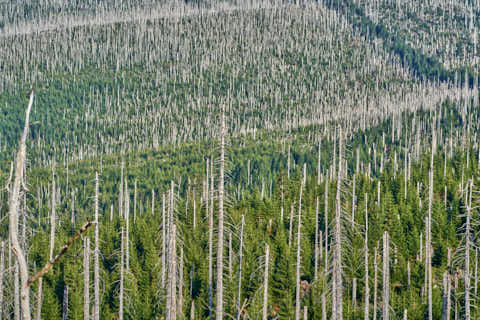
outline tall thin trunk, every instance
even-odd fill
[[[137,179],[135,179],[134,184],[134,203],[133,207],[134,223],[136,222],[137,208]]]
[[[4,288],[5,260],[4,252],[5,248],[5,241],[1,241],[0,246],[0,319],[3,319],[3,314],[4,308],[3,310],[4,298]]]
[[[389,236],[387,231],[385,231],[383,237],[383,290],[382,292],[383,296],[382,300],[383,304],[382,311],[382,316],[383,314],[382,320],[389,320],[389,312],[390,304],[389,306],[390,294],[390,266],[389,262],[390,257],[389,250]]]
[[[242,215],[241,222],[240,238],[239,253],[239,270],[238,274],[237,303],[237,309],[236,320],[240,320],[241,309],[241,291],[242,285],[241,287],[242,281],[242,268],[243,248],[243,243],[244,223],[244,215]]]
[[[377,260],[378,254],[378,242],[377,245],[374,250],[374,295],[373,300],[373,320],[376,320],[377,318],[377,309],[378,289],[378,264]]]
[[[356,198],[355,193],[356,181],[355,174],[353,174],[353,182],[352,199],[352,208],[351,220],[352,228],[353,228],[355,221],[355,214]]]
[[[319,198],[317,197],[316,201],[315,222],[315,231],[314,252],[314,280],[315,282],[318,278],[318,274],[319,256],[319,243],[321,239],[319,241],[319,227],[318,223],[319,211]]]
[[[213,209],[214,185],[213,178],[214,180],[213,170],[209,173],[211,174],[210,195],[210,212],[208,212],[209,226],[208,243],[209,249],[208,247],[209,252],[208,261],[208,277],[209,295],[208,299],[209,309],[209,319],[213,318],[212,317],[213,309],[213,222],[214,224],[213,217]],[[212,165],[213,167],[213,162]]]
[[[20,278],[19,271],[18,263],[19,262],[15,261],[14,268],[14,320],[20,320],[21,313],[20,306],[20,281],[19,276]]]
[[[170,228],[169,243],[169,249],[168,253],[169,257],[168,272],[167,297],[166,320],[175,320],[177,315],[176,309],[177,297],[176,299],[177,281],[177,267],[176,244],[176,225],[173,223]]]
[[[322,313],[322,320],[327,320],[327,314],[326,301],[326,297],[325,293],[322,293],[321,297]]]
[[[184,265],[184,252],[183,247],[184,246],[180,247],[180,258],[178,276],[179,274],[178,285],[178,298],[177,309],[178,309],[177,313],[181,320],[182,318],[183,320],[183,305],[184,301],[183,297],[184,279],[184,275],[183,271]]]
[[[224,316],[223,299],[223,277],[224,235],[224,181],[225,159],[225,137],[226,133],[225,122],[225,105],[222,109],[221,140],[220,145],[221,149],[220,160],[220,171],[218,191],[219,191],[218,231],[217,248],[217,276],[216,299],[216,320],[223,320]]]
[[[124,290],[124,271],[125,273],[124,267],[125,263],[124,259],[125,255],[125,240],[124,229],[122,225],[121,230],[121,248],[120,269],[120,279],[119,300],[119,315],[118,320],[123,320],[123,316]]]
[[[93,320],[100,320],[100,283],[99,260],[99,220],[98,216],[99,198],[99,183],[98,172],[96,172],[95,185],[94,213],[95,225],[95,237],[94,242],[95,240],[94,249],[94,315]]]
[[[445,271],[443,275],[443,286],[442,305],[442,320],[449,320],[449,318],[447,318],[448,308],[449,285],[449,280],[448,271]]]
[[[125,239],[125,272],[129,274],[129,220],[130,222],[129,215],[129,203],[130,199],[128,187],[128,182],[126,178],[124,182],[125,184],[124,195],[124,218],[126,222]]]
[[[368,254],[369,256],[368,245],[368,206],[367,208],[368,200],[368,196],[369,195],[365,194],[365,231],[364,250],[365,280],[365,289],[364,296],[365,300],[364,305],[364,320],[369,320],[369,298],[370,292],[369,281]]]
[[[434,164],[433,162],[434,158],[435,146],[435,132],[433,128],[432,135],[432,149],[430,162],[429,183],[429,193],[428,216],[427,228],[426,243],[426,254],[428,278],[428,319],[431,320],[433,319],[433,312],[432,308],[433,304],[432,291],[432,253],[431,234],[432,214],[433,186],[433,169]]]
[[[49,256],[49,260],[53,259],[54,248],[55,238],[56,216],[56,201],[55,196],[56,192],[55,183],[55,177],[54,170],[52,167],[52,193],[51,204],[50,225],[50,245]]]
[[[35,319],[37,320],[41,320],[42,299],[42,295],[43,279],[41,276],[38,281],[37,296],[37,303],[35,312]],[[0,313],[0,317],[1,319],[1,315]]]
[[[66,284],[64,287],[63,303],[62,314],[62,320],[67,320],[68,318],[68,310],[69,306],[68,293],[68,287]]]
[[[333,315],[333,319],[338,320],[343,320],[343,293],[342,270],[342,247],[341,236],[342,232],[341,211],[341,198],[340,196],[342,180],[342,132],[340,129],[339,138],[339,155],[338,172],[336,196],[335,205],[335,230],[334,235],[335,239],[335,243],[333,267],[333,276],[335,284],[335,292],[333,293],[335,296],[335,302],[337,306],[335,315]]]
[[[11,196],[9,200],[9,232],[12,249],[17,259],[21,282],[20,287],[20,299],[22,320],[31,320],[30,301],[30,292],[28,284],[28,268],[26,256],[22,248],[21,248],[18,236],[18,219],[20,190],[26,157],[26,142],[29,126],[29,119],[31,108],[33,103],[34,95],[32,89],[29,102],[26,112],[25,124],[23,133],[19,144],[19,148],[16,159],[16,163],[14,181],[11,191]]]
[[[328,270],[328,185],[329,187],[328,180],[328,174],[325,178],[325,198],[324,219],[325,241],[324,246],[325,250],[324,257],[324,266],[325,270],[323,271],[327,272]]]
[[[467,197],[468,195],[467,202],[468,202],[467,206],[467,210],[465,230],[465,237],[466,241],[465,248],[465,269],[464,273],[465,291],[465,320],[471,320],[470,305],[470,289],[471,291],[470,284],[470,254],[471,246],[470,242],[471,232],[471,221],[472,195],[472,180],[470,180],[469,189],[467,189]]]
[[[302,201],[302,197],[305,178],[305,174],[300,186],[299,207],[298,215],[297,234],[297,250],[296,273],[296,289],[295,316],[295,320],[300,320],[300,315],[301,317],[300,310],[301,312],[300,303],[300,292],[301,288],[300,284],[301,262],[301,217]]]
[[[265,264],[264,277],[264,284],[263,301],[262,320],[267,320],[268,316],[267,312],[268,306],[268,287],[269,267],[270,253],[270,249],[268,244],[266,244]]]
[[[165,288],[166,272],[166,246],[167,248],[166,241],[166,197],[164,192],[162,195],[162,245],[161,266],[162,264],[161,271],[161,284],[162,288]]]
[[[90,318],[90,260],[90,239],[87,237],[85,237],[84,246],[84,263],[83,267],[84,271],[84,306],[83,310],[84,316],[84,320],[89,320]]]
[[[352,306],[354,311],[356,310],[357,304],[356,306],[357,296],[357,278],[353,278],[352,281]]]

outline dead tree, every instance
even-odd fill
[[[95,225],[95,237],[94,242],[95,240],[94,249],[94,311],[93,320],[100,320],[100,283],[99,260],[99,221],[98,217],[99,197],[99,183],[98,172],[96,172],[95,183],[94,213]]]
[[[268,308],[268,283],[269,269],[270,249],[268,244],[266,244],[265,263],[264,277],[264,281],[263,304],[262,316],[262,320],[267,320],[268,316],[267,312]]]
[[[33,103],[34,95],[32,90],[30,94],[30,98],[26,113],[24,130],[19,145],[19,149],[17,154],[14,178],[9,205],[9,232],[12,249],[17,259],[21,282],[20,288],[21,312],[23,320],[31,320],[30,301],[30,292],[28,282],[29,279],[27,262],[25,254],[20,244],[18,236],[18,218],[19,206],[20,188],[22,181],[22,177],[26,160],[26,142],[29,126],[29,119],[31,108]]]
[[[223,303],[223,274],[224,238],[224,181],[225,159],[225,137],[226,133],[225,122],[225,107],[223,104],[222,109],[221,129],[220,138],[221,138],[220,145],[221,150],[220,159],[220,171],[218,191],[219,191],[218,226],[217,253],[217,271],[216,304],[216,320],[223,320],[224,316]]]
[[[83,310],[84,316],[84,320],[90,320],[90,251],[90,240],[87,236],[84,241],[84,263],[83,267],[84,271],[84,306]]]
[[[300,303],[300,295],[301,285],[300,281],[301,265],[301,219],[302,201],[302,197],[304,185],[304,182],[306,178],[305,173],[306,166],[304,166],[304,176],[301,183],[300,187],[299,204],[298,218],[297,233],[297,250],[296,273],[296,289],[295,312],[295,320],[300,320],[301,315],[300,310],[301,312]]]
[[[383,297],[382,300],[383,304],[382,311],[382,316],[383,314],[382,320],[388,320],[389,318],[390,304],[389,306],[390,292],[390,266],[389,261],[390,263],[389,244],[389,236],[387,231],[385,231],[383,237],[383,289],[382,293]]]

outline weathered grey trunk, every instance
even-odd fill
[[[241,291],[242,285],[241,287],[242,281],[242,268],[243,248],[243,243],[244,223],[244,215],[242,215],[241,222],[240,236],[239,255],[239,270],[238,274],[237,303],[237,309],[236,320],[240,320],[241,310]]]
[[[325,178],[325,197],[324,220],[324,224],[325,236],[324,234],[325,239],[324,246],[325,250],[324,257],[324,272],[327,272],[329,268],[328,265],[328,185],[329,187],[328,180],[328,174]]]
[[[13,185],[11,189],[11,195],[9,201],[9,232],[12,251],[13,251],[17,259],[20,279],[20,300],[22,320],[31,320],[30,301],[30,292],[28,282],[29,276],[26,256],[20,244],[18,236],[18,218],[19,206],[20,188],[26,160],[26,142],[29,126],[29,117],[34,97],[33,91],[32,89],[29,102],[26,112],[25,124],[23,133],[19,145],[19,149],[17,154]]]
[[[63,301],[62,312],[62,320],[67,320],[68,318],[68,310],[69,306],[68,293],[68,287],[66,284],[64,287]]]
[[[468,199],[467,197],[467,207],[466,221],[465,230],[465,237],[466,241],[465,246],[465,268],[464,273],[465,295],[465,320],[471,320],[470,303],[470,292],[471,288],[470,279],[471,275],[470,274],[470,258],[471,242],[470,244],[471,238],[471,219],[472,197],[472,185],[473,183],[470,179],[467,192]]]
[[[319,199],[317,196],[316,201],[315,222],[315,231],[314,252],[314,281],[317,281],[318,277],[319,253],[320,251],[319,248],[319,243],[321,240],[319,237],[319,227],[318,223],[319,213]]]
[[[49,260],[53,259],[54,248],[55,238],[56,216],[56,201],[55,196],[56,192],[55,183],[55,177],[54,170],[52,167],[52,190],[51,204],[50,225],[50,241]]]
[[[128,183],[125,179],[124,199],[124,218],[126,222],[125,237],[125,272],[129,274],[129,219],[129,204],[130,198],[128,186]]]
[[[134,203],[133,207],[134,215],[134,223],[136,222],[137,208],[137,179],[135,179],[134,184]]]
[[[365,281],[364,300],[365,298],[364,305],[364,320],[369,320],[369,297],[370,293],[369,280],[369,267],[368,269],[369,264],[368,257],[369,253],[368,248],[368,206],[367,208],[368,200],[368,196],[366,192],[365,197],[365,232],[364,249]]]
[[[268,311],[268,287],[269,267],[270,253],[270,249],[268,244],[266,244],[265,262],[264,279],[264,284],[263,301],[262,320],[267,320],[268,316],[267,309]]]
[[[177,285],[177,273],[176,240],[176,225],[173,223],[170,228],[168,257],[169,262],[168,267],[168,274],[167,295],[166,304],[167,302],[166,311],[166,320],[175,320],[177,315],[176,308],[177,299],[176,295]]]
[[[327,315],[326,298],[325,293],[322,293],[321,298],[322,315],[322,320],[327,320]]]
[[[220,145],[220,171],[218,191],[219,191],[218,226],[217,253],[217,263],[216,306],[216,320],[224,320],[223,295],[223,274],[224,238],[224,181],[225,159],[225,137],[226,133],[225,122],[225,105],[222,108],[221,138]]]
[[[4,254],[5,248],[5,241],[1,241],[0,246],[0,319],[3,319],[4,303],[4,283],[5,275],[4,277],[5,271],[5,258]]]
[[[386,230],[383,235],[383,290],[382,292],[383,296],[382,301],[382,316],[383,314],[382,320],[389,320],[389,315],[390,301],[389,303],[390,295],[390,263],[389,258],[390,260],[389,247],[389,236]]]
[[[448,271],[445,271],[443,275],[443,286],[442,305],[442,320],[449,320],[448,302],[449,290],[449,278]]]
[[[209,304],[209,319],[211,319],[213,311],[213,222],[214,224],[213,215],[213,208],[214,186],[214,180],[213,170],[211,170],[210,173],[211,177],[210,192],[210,212],[208,212],[209,226],[208,245],[209,245],[208,268]],[[211,164],[213,169],[213,163],[212,164]]]
[[[184,316],[183,311],[184,297],[183,299],[184,277],[183,269],[184,267],[184,251],[182,246],[180,249],[180,258],[178,274],[179,275],[178,284],[178,293],[177,314],[181,320]]]
[[[162,245],[161,266],[161,284],[162,288],[165,288],[166,274],[166,247],[167,249],[166,240],[167,242],[166,235],[166,227],[167,229],[166,220],[166,197],[164,192],[162,195]]]
[[[90,240],[87,236],[84,241],[84,263],[83,267],[84,271],[84,306],[83,310],[84,316],[84,320],[89,320],[90,318],[90,263],[89,258],[90,260]]]
[[[37,303],[35,312],[35,319],[37,320],[41,320],[42,299],[42,291],[43,283],[43,279],[42,277],[38,279],[37,298]]]
[[[357,278],[353,278],[352,281],[352,306],[354,311],[356,310],[357,304],[356,306],[357,296]]]
[[[377,260],[378,254],[378,242],[377,245],[374,250],[374,288],[373,307],[373,320],[377,320],[377,310],[378,290],[378,264]]]
[[[123,313],[124,293],[124,267],[125,263],[124,259],[125,253],[125,240],[124,229],[122,225],[121,230],[121,248],[120,269],[120,279],[119,300],[119,315],[118,320],[123,320]]]
[[[352,199],[351,217],[351,220],[352,228],[354,227],[355,219],[355,211],[356,199],[355,192],[356,182],[355,173],[353,176],[353,182]]]
[[[341,208],[341,198],[340,196],[342,180],[342,133],[340,129],[339,140],[339,157],[338,170],[337,187],[335,205],[335,230],[334,234],[335,242],[333,268],[333,277],[335,284],[335,290],[333,293],[335,297],[336,309],[336,314],[332,316],[333,319],[338,320],[343,320],[343,293],[342,270],[342,242],[341,237],[342,233]]]
[[[435,146],[435,132],[433,129],[432,134],[432,149],[430,162],[429,183],[429,193],[428,216],[427,229],[426,244],[426,248],[427,266],[426,266],[428,274],[428,319],[431,320],[433,319],[433,313],[432,308],[433,304],[432,291],[432,247],[431,240],[432,236],[431,234],[432,214],[433,186],[433,169],[434,164],[433,162],[434,158]]]
[[[99,220],[98,216],[99,198],[99,183],[98,172],[96,172],[95,185],[94,211],[95,228],[94,261],[94,311],[93,320],[100,320],[100,283],[99,260]]]
[[[194,320],[195,318],[195,302],[193,299],[191,303],[190,316],[190,320]]]
[[[295,320],[300,320],[301,315],[300,310],[301,312],[300,303],[300,293],[301,287],[300,283],[301,263],[301,220],[302,198],[304,184],[304,180],[303,180],[300,187],[299,206],[298,216],[297,233],[297,250],[296,273],[296,289],[295,316]]]
[[[289,221],[289,232],[288,243],[289,247],[291,247],[293,232],[293,217],[294,205],[292,202],[291,207]]]
[[[19,276],[20,278],[19,271],[18,263],[19,262],[15,261],[14,266],[14,319],[16,320],[20,320],[21,312],[20,307],[20,281]]]

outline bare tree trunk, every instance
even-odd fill
[[[62,314],[62,320],[67,320],[68,318],[68,310],[69,306],[68,295],[68,287],[66,284],[64,287],[63,303]]]
[[[289,221],[289,233],[288,242],[289,248],[291,247],[293,232],[293,217],[294,205],[292,202],[291,207]]]
[[[90,318],[90,263],[89,258],[90,260],[90,239],[87,237],[85,237],[84,246],[84,263],[83,267],[84,271],[84,306],[83,310],[84,314],[84,320],[89,320]]]
[[[448,298],[449,293],[448,290],[449,289],[448,286],[448,273],[446,270],[443,275],[443,287],[442,306],[442,320],[446,320],[450,318],[447,318]]]
[[[178,290],[178,298],[177,309],[178,309],[177,313],[181,320],[182,318],[183,320],[183,290],[184,276],[183,272],[184,264],[184,251],[182,246],[180,249],[180,261],[179,270],[178,275],[179,273]]]
[[[5,261],[4,251],[5,249],[5,241],[2,240],[0,244],[0,319],[3,319],[4,303],[4,287]]]
[[[374,250],[374,295],[373,300],[374,298],[373,305],[373,320],[376,320],[377,318],[377,309],[378,289],[378,265],[377,260],[378,252],[378,242],[377,245]]]
[[[21,313],[20,306],[20,289],[19,276],[20,278],[19,271],[18,263],[19,262],[15,261],[14,268],[14,319],[16,320],[20,320]]]
[[[168,256],[169,254],[168,276],[167,295],[166,320],[176,320],[176,299],[177,282],[176,275],[177,277],[176,244],[176,226],[173,222],[170,228],[169,244],[168,248],[169,248]]]
[[[18,220],[20,189],[24,167],[26,160],[26,142],[29,126],[29,117],[34,97],[33,91],[32,89],[29,102],[26,112],[25,124],[23,133],[19,145],[19,149],[17,154],[14,181],[11,192],[11,196],[9,202],[9,231],[12,249],[17,259],[21,281],[20,288],[20,295],[22,315],[23,320],[31,320],[30,301],[30,292],[28,284],[28,267],[26,257],[20,245],[18,237]]]
[[[166,197],[164,192],[162,195],[162,251],[161,260],[162,264],[161,271],[161,284],[162,288],[165,288],[166,272],[166,219]]]
[[[213,310],[213,222],[214,224],[213,217],[213,201],[214,185],[213,178],[214,180],[213,170],[209,173],[211,174],[210,197],[210,212],[208,213],[209,225],[209,233],[208,237],[209,245],[208,270],[209,294],[209,319],[213,318],[212,317]],[[213,169],[213,162],[212,167]]]
[[[51,204],[50,225],[50,243],[49,260],[53,259],[54,248],[55,238],[56,216],[56,201],[55,196],[56,192],[55,183],[55,179],[54,166],[52,169],[52,193]]]
[[[240,238],[239,255],[239,266],[238,281],[237,302],[237,311],[236,320],[240,320],[241,308],[241,293],[242,273],[242,268],[243,248],[243,243],[244,223],[244,215],[242,215],[241,222]]]
[[[129,204],[130,198],[127,179],[125,179],[124,183],[125,187],[124,192],[124,218],[126,223],[125,238],[125,272],[129,274],[129,219]]]
[[[120,269],[120,279],[119,300],[119,315],[118,320],[123,320],[123,315],[124,285],[124,267],[125,263],[124,259],[125,253],[125,240],[124,229],[122,225],[121,230],[121,248]]]
[[[296,273],[296,292],[295,313],[295,320],[300,320],[300,292],[301,288],[300,284],[301,262],[301,216],[302,202],[302,198],[305,177],[305,175],[300,187],[299,206],[298,216],[297,241],[297,250]]]
[[[322,239],[319,239],[319,227],[318,223],[319,211],[319,198],[317,197],[316,201],[315,222],[315,231],[314,252],[314,281],[317,281],[318,277],[319,253],[319,243]]]
[[[364,295],[365,299],[364,306],[364,320],[369,320],[369,297],[370,293],[369,282],[368,257],[369,253],[368,248],[368,206],[367,208],[368,200],[368,196],[366,192],[365,197],[365,234],[364,249],[365,279],[365,290]]]
[[[95,229],[94,260],[94,315],[93,320],[100,320],[100,289],[99,254],[99,220],[98,216],[99,198],[99,183],[98,172],[96,172],[95,185],[94,213],[95,225]]]
[[[216,320],[223,320],[224,316],[223,299],[223,273],[224,239],[224,181],[225,159],[225,137],[226,133],[225,122],[225,106],[222,106],[221,140],[220,145],[221,149],[220,160],[220,169],[219,184],[218,188],[219,192],[219,201],[218,228],[217,251],[217,271],[216,304]]]
[[[193,299],[191,303],[190,316],[190,320],[194,320],[195,318],[195,302]]]
[[[232,232],[229,232],[228,251],[228,263],[229,279],[231,282],[233,275],[233,260],[232,241]]]
[[[430,162],[429,183],[429,193],[428,216],[427,226],[426,245],[426,253],[427,267],[426,265],[428,276],[428,319],[431,320],[433,319],[433,313],[432,308],[433,304],[432,293],[432,257],[431,230],[432,216],[431,212],[432,210],[433,188],[433,164],[435,148],[435,132],[433,128],[432,135],[432,150]]]
[[[389,312],[390,304],[389,306],[390,292],[390,270],[389,261],[390,257],[389,252],[389,236],[387,231],[385,231],[383,237],[383,292],[382,290],[383,295],[382,302],[383,302],[382,315],[383,315],[382,320],[389,320]]]
[[[321,297],[322,311],[322,320],[327,320],[327,313],[326,302],[326,298],[325,293],[322,293]]]
[[[352,306],[354,311],[356,310],[357,304],[356,306],[357,296],[357,278],[353,278],[352,281]]]
[[[325,199],[324,218],[325,240],[325,244],[324,249],[325,247],[324,260],[324,272],[326,273],[328,270],[328,184],[328,174],[325,178]]]
[[[343,320],[343,293],[342,270],[342,247],[341,236],[342,232],[341,211],[341,205],[340,190],[342,182],[342,132],[340,129],[339,138],[339,157],[338,170],[337,187],[335,205],[335,231],[334,235],[335,239],[334,260],[333,265],[333,276],[335,283],[335,292],[333,293],[335,296],[335,302],[337,305],[336,309],[336,313],[333,317],[333,319],[338,320]]]
[[[37,297],[37,302],[35,318],[37,320],[41,320],[42,299],[42,291],[43,283],[43,279],[42,277],[38,279]]]
[[[269,269],[270,249],[268,244],[266,244],[265,264],[264,279],[264,284],[263,301],[263,305],[262,320],[267,320],[268,316],[267,310],[268,308],[268,283]]]
[[[465,320],[471,320],[470,305],[470,289],[471,291],[470,284],[470,254],[471,246],[470,242],[471,232],[471,227],[470,223],[471,217],[472,192],[472,182],[470,179],[469,189],[467,189],[467,193],[468,199],[465,230],[465,237],[466,241],[465,248],[465,272],[464,276],[465,288]]]
[[[134,184],[134,209],[133,207],[134,213],[134,223],[136,222],[137,208],[137,179],[135,179]]]

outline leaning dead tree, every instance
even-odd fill
[[[30,301],[30,292],[28,282],[29,279],[27,262],[25,254],[20,245],[18,234],[18,216],[19,206],[20,188],[22,181],[22,177],[26,160],[26,142],[29,126],[29,118],[34,96],[33,89],[30,94],[30,98],[26,113],[24,130],[19,145],[19,149],[17,154],[14,179],[9,204],[9,232],[12,249],[18,262],[21,282],[20,294],[21,302],[21,312],[23,320],[31,320]]]

